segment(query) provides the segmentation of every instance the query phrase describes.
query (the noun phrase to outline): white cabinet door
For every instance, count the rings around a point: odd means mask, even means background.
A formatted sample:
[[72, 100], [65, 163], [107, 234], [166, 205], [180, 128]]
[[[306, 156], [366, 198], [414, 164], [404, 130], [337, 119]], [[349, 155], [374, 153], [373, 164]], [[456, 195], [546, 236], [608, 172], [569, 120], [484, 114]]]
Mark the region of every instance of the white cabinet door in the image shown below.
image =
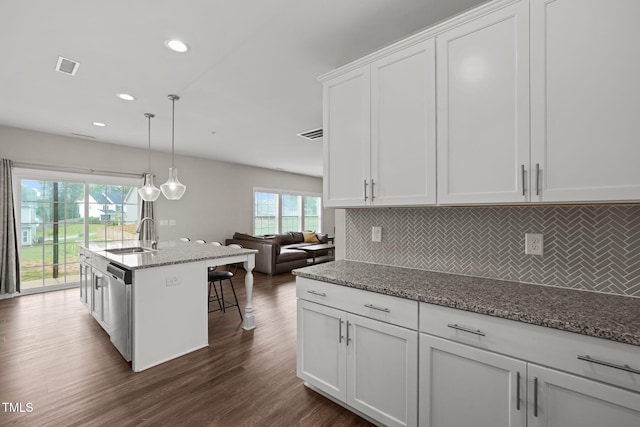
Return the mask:
[[371, 64], [371, 198], [374, 205], [406, 205], [435, 204], [436, 200], [435, 94], [435, 43], [433, 38], [390, 55]]
[[[638, 123], [640, 116], [640, 57], [638, 53], [640, 2], [633, 0], [531, 0], [531, 94], [532, 176], [533, 200], [546, 202], [577, 201], [640, 200], [640, 127]], [[534, 173], [537, 164], [539, 169], [539, 177]]]
[[80, 263], [80, 300], [85, 306], [91, 310], [92, 297], [91, 288], [91, 266], [87, 263]]
[[341, 311], [321, 305], [298, 299], [297, 306], [297, 376], [307, 382], [326, 393], [342, 401], [346, 401], [346, 315]]
[[324, 161], [323, 185], [324, 195], [323, 201], [325, 207], [344, 207], [363, 206], [369, 203], [370, 156], [370, 74], [368, 65], [324, 83], [323, 87], [324, 109], [323, 115]]
[[347, 371], [348, 375], [347, 388], [347, 404], [359, 411], [388, 426], [416, 426], [418, 412], [417, 403], [418, 388], [417, 373], [418, 335], [415, 331], [348, 313], [347, 336]]
[[569, 426], [592, 427], [614, 426], [619, 427], [640, 427], [640, 394], [569, 374], [535, 365], [529, 363], [528, 370], [528, 392], [529, 396], [528, 427], [565, 427]]
[[528, 201], [528, 189], [523, 187], [529, 167], [529, 31], [528, 2], [520, 2], [498, 10], [436, 36], [438, 116], [437, 121], [438, 144], [438, 204], [457, 204], [523, 202]]
[[102, 273], [95, 269], [92, 269], [91, 280], [91, 296], [92, 300], [91, 307], [93, 317], [100, 323], [103, 318], [103, 300], [104, 286], [105, 278]]
[[436, 427], [466, 426], [481, 427], [513, 427], [526, 425], [526, 378], [527, 366], [526, 362], [476, 348], [420, 333], [420, 408], [419, 417], [421, 426]]

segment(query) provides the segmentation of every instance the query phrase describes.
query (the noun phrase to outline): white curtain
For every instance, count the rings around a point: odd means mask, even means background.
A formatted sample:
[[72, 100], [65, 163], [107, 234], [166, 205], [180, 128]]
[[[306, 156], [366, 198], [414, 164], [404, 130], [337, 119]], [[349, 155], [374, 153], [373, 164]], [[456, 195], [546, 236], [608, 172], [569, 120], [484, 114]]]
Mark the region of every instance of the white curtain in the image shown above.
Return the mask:
[[18, 250], [17, 227], [15, 220], [14, 205], [12, 185], [12, 162], [7, 159], [0, 159], [0, 265], [0, 295], [9, 294], [13, 294], [20, 291], [19, 264]]

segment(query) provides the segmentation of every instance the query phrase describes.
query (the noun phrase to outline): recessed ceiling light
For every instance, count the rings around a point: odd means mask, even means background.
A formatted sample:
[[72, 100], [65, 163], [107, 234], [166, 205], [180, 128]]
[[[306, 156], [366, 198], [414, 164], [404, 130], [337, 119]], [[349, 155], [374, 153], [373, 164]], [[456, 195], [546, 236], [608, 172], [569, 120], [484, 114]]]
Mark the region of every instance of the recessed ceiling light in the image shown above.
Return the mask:
[[189, 48], [184, 42], [177, 40], [169, 40], [165, 41], [165, 46], [174, 51], [180, 53], [186, 53], [189, 49]]
[[129, 94], [125, 93], [117, 93], [119, 94], [115, 95], [121, 99], [128, 101], [132, 101], [135, 100], [135, 97]]
[[99, 122], [93, 122], [93, 125], [99, 127], [105, 127], [106, 125], [105, 123]]

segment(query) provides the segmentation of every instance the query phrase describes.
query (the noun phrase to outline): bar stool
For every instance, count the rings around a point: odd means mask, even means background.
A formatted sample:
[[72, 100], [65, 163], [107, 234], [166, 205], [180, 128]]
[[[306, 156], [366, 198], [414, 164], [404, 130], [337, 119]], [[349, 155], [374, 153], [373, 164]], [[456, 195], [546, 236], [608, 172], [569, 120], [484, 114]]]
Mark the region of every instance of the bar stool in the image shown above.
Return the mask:
[[[219, 309], [209, 310], [210, 314], [212, 312], [221, 311], [226, 312], [226, 307], [237, 307], [242, 322], [243, 319], [242, 314], [237, 297], [232, 279], [237, 272], [238, 264], [236, 263], [231, 265], [227, 265], [225, 270], [216, 270], [215, 268], [208, 271], [209, 292], [208, 293], [208, 304], [214, 301], [218, 302]], [[235, 303], [228, 302], [224, 300], [223, 281], [228, 280], [233, 294]], [[232, 244], [227, 247], [240, 248], [242, 247], [236, 244]], [[212, 286], [215, 293], [215, 298], [212, 298], [211, 294]], [[219, 281], [220, 293], [219, 293], [215, 283]]]

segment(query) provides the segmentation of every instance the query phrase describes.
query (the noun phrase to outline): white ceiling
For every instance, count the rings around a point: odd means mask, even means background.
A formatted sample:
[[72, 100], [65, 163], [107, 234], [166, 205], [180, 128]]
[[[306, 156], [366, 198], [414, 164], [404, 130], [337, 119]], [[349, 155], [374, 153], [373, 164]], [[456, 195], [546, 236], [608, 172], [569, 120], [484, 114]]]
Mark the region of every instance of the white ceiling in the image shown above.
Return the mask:
[[[316, 176], [322, 176], [322, 140], [310, 142], [299, 137], [295, 133], [322, 127], [322, 92], [317, 76], [485, 0], [171, 0], [0, 0], [0, 86], [3, 92], [0, 107], [0, 124], [61, 135], [82, 134], [104, 142], [143, 148], [147, 147], [147, 111], [157, 115], [152, 121], [152, 150], [171, 151], [171, 104], [167, 94], [177, 94], [175, 134], [176, 153]], [[75, 78], [54, 70], [59, 55], [81, 62]], [[173, 38], [182, 39], [192, 48], [187, 54], [174, 53], [164, 46], [164, 41]], [[130, 93], [138, 98], [131, 103], [115, 97], [121, 92]], [[92, 125], [94, 121], [105, 122], [107, 127], [99, 128]]]

